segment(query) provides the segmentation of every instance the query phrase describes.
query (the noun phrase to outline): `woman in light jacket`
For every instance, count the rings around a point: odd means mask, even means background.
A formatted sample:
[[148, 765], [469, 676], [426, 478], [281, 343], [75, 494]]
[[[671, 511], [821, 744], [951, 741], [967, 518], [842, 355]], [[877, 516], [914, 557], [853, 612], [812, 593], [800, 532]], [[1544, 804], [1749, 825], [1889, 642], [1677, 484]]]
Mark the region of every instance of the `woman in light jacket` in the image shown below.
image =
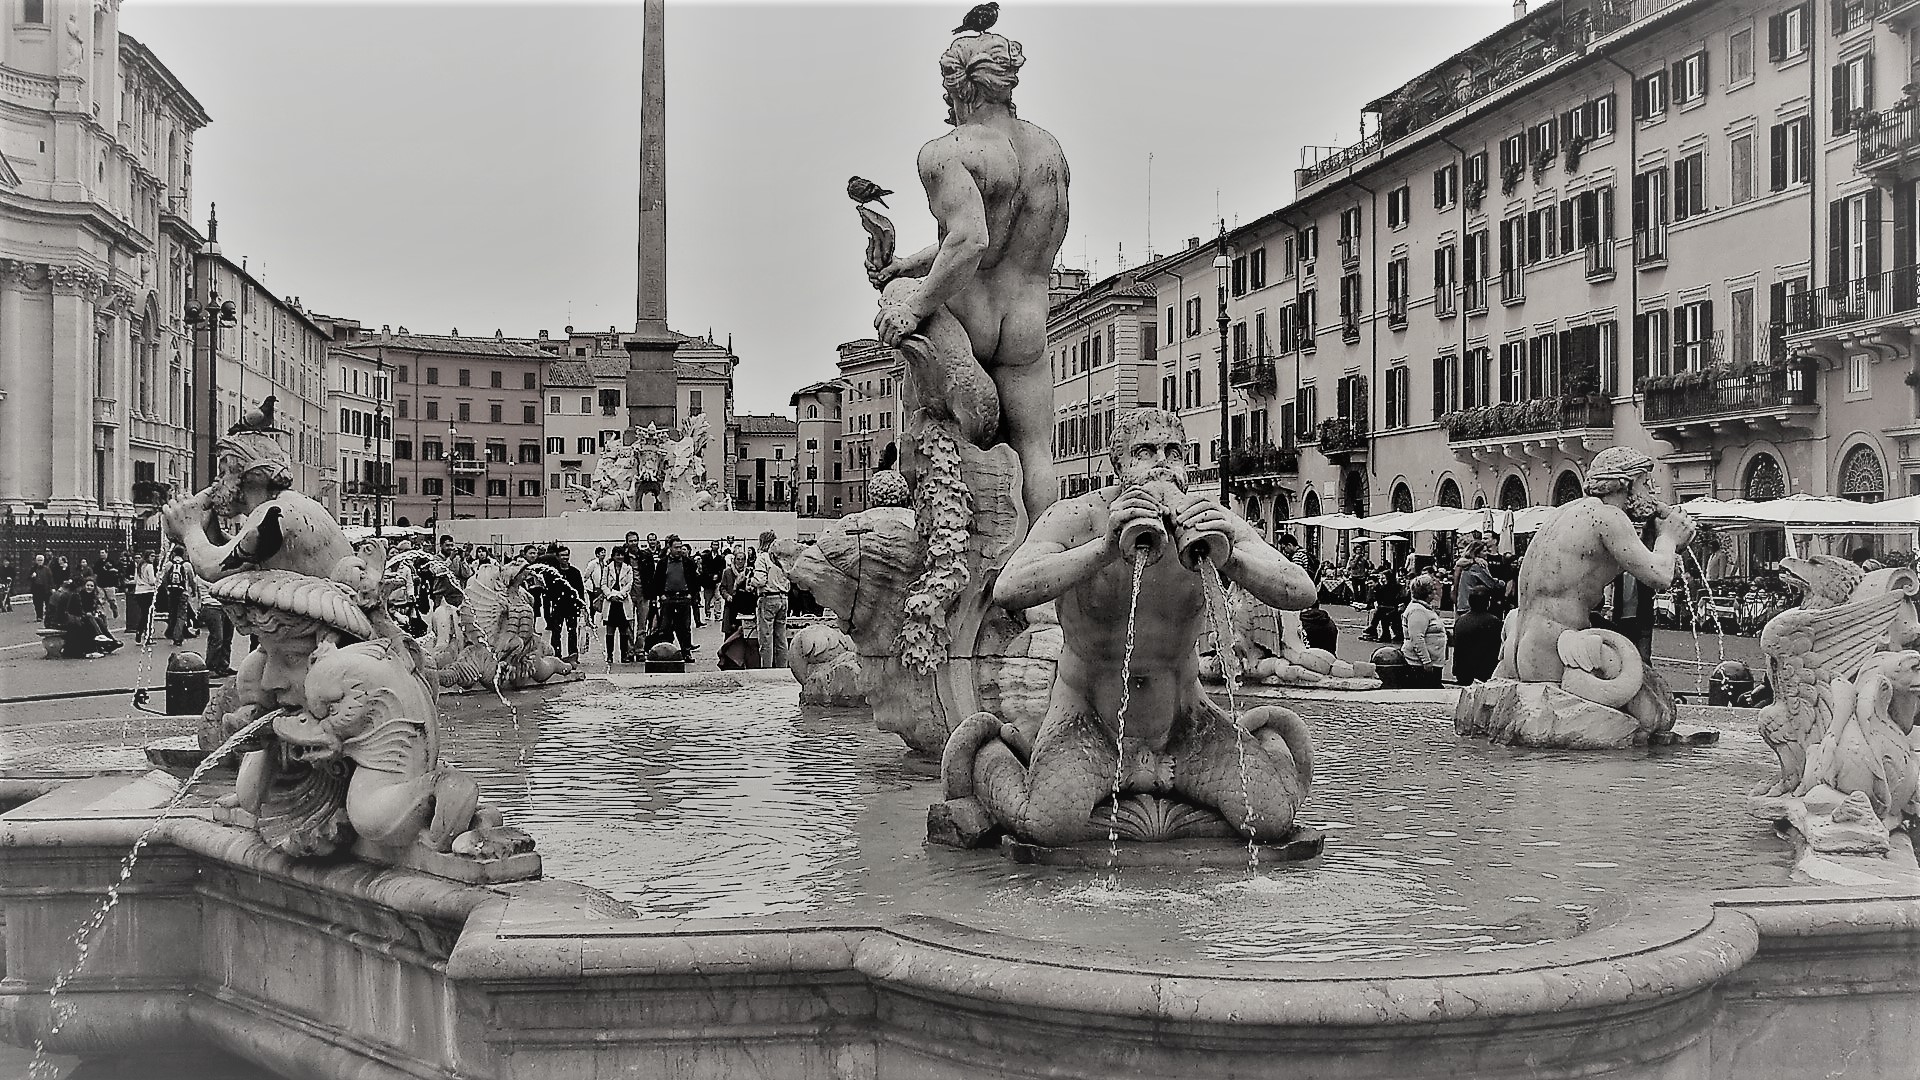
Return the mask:
[[127, 610], [127, 632], [135, 636], [135, 644], [144, 645], [158, 587], [158, 574], [152, 556], [143, 554], [138, 559], [138, 564], [132, 575]]
[[1447, 657], [1448, 643], [1447, 631], [1431, 607], [1436, 598], [1437, 584], [1431, 577], [1423, 576], [1414, 583], [1410, 600], [1404, 614], [1404, 640], [1400, 648], [1409, 665], [1420, 670], [1415, 685], [1437, 688], [1441, 686], [1441, 674]]

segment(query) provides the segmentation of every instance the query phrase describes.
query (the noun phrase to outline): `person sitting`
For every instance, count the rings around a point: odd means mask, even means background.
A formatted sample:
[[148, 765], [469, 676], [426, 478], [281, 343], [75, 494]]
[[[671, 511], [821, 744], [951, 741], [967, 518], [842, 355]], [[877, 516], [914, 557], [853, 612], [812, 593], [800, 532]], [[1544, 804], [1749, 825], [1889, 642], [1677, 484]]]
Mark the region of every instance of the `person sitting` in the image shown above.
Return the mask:
[[1448, 647], [1447, 631], [1432, 608], [1437, 590], [1429, 577], [1418, 582], [1419, 589], [1412, 593], [1405, 612], [1405, 638], [1402, 651], [1414, 673], [1412, 685], [1433, 688], [1440, 688]]
[[1500, 618], [1490, 612], [1491, 598], [1485, 589], [1474, 589], [1467, 594], [1468, 611], [1457, 618], [1454, 627], [1454, 679], [1462, 686], [1490, 679], [1498, 663], [1501, 645], [1502, 623]]
[[49, 609], [59, 615], [58, 621], [50, 614], [49, 623], [64, 631], [63, 657], [74, 659], [110, 654], [124, 645], [109, 633], [105, 616], [101, 612], [103, 601], [95, 581], [90, 576], [83, 583], [68, 579], [54, 597], [57, 606]]
[[1299, 618], [1305, 643], [1311, 649], [1322, 650], [1328, 653], [1337, 653], [1338, 626], [1317, 601], [1299, 613]]

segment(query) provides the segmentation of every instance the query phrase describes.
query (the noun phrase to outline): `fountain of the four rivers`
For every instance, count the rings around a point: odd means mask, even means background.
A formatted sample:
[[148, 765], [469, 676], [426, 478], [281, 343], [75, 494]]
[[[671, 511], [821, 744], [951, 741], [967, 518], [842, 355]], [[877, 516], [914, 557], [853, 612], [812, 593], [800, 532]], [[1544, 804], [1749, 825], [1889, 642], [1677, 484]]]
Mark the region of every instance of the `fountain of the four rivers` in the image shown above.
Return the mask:
[[[1587, 625], [1595, 585], [1622, 571], [1664, 584], [1692, 525], [1649, 495], [1650, 463], [1627, 451], [1596, 462], [1587, 493], [1548, 524], [1527, 563], [1501, 675], [1450, 706], [1418, 693], [1200, 685], [1196, 642], [1227, 658], [1231, 609], [1302, 607], [1312, 584], [1235, 515], [1187, 487], [1179, 418], [1144, 408], [1115, 423], [1115, 486], [1051, 504], [1042, 351], [1046, 274], [1065, 232], [1068, 172], [1057, 143], [1010, 106], [1024, 56], [1011, 38], [969, 31], [939, 59], [953, 128], [920, 155], [940, 242], [900, 256], [887, 218], [861, 205], [880, 334], [907, 362], [900, 470], [874, 482], [876, 505], [784, 555], [840, 622], [804, 651], [866, 709], [799, 707], [786, 674], [628, 675], [445, 699], [440, 671], [386, 613], [382, 546], [352, 547], [313, 501], [288, 490], [275, 432], [232, 432], [215, 487], [167, 509], [168, 525], [256, 649], [201, 718], [82, 723], [9, 735], [0, 840], [6, 949], [0, 1012], [6, 1038], [131, 1076], [219, 1051], [288, 1077], [786, 1077], [1160, 1076], [1780, 1078], [1913, 1075], [1920, 1038], [1920, 877], [1907, 836], [1920, 786], [1912, 733], [1920, 690], [1913, 575], [1788, 560], [1808, 596], [1762, 636], [1780, 698], [1757, 718], [1716, 709], [1717, 745], [1676, 725], [1672, 697], [1622, 640]], [[196, 732], [206, 779], [111, 768], [151, 736]], [[234, 541], [209, 539], [208, 515], [227, 517]]]

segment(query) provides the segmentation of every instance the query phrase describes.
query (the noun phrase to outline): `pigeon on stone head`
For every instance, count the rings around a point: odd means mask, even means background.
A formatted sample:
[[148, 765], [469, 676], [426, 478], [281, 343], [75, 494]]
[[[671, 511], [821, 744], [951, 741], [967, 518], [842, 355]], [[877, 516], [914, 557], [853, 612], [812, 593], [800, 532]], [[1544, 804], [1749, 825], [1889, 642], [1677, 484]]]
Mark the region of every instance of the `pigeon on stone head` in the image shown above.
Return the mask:
[[1000, 5], [996, 2], [988, 2], [977, 5], [970, 10], [960, 25], [951, 32], [956, 34], [967, 32], [984, 33], [994, 26], [998, 18]]
[[277, 400], [276, 395], [268, 395], [257, 409], [246, 414], [230, 429], [229, 435], [243, 431], [277, 431], [275, 424], [275, 412]]
[[863, 205], [869, 202], [877, 202], [885, 208], [884, 196], [894, 194], [892, 190], [884, 188], [874, 182], [856, 175], [849, 178], [846, 191], [850, 199]]

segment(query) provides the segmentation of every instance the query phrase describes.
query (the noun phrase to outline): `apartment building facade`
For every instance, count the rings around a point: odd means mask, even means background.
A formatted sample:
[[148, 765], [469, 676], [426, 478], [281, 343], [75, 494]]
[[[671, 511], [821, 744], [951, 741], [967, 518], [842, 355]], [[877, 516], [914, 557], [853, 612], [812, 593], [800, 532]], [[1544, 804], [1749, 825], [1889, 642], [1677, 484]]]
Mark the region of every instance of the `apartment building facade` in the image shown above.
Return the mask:
[[735, 485], [731, 491], [732, 509], [759, 511], [794, 511], [802, 474], [796, 451], [797, 422], [785, 416], [748, 414], [735, 417], [733, 425]]
[[626, 411], [624, 403], [628, 362], [625, 355], [589, 356], [585, 359], [554, 360], [547, 367], [544, 389], [544, 436], [547, 472], [547, 515], [557, 515], [568, 510], [588, 509], [587, 491], [598, 466], [600, 447], [619, 444], [625, 437]]
[[905, 368], [895, 351], [868, 337], [838, 345], [839, 382], [844, 384], [841, 439], [843, 448], [845, 513], [869, 509], [867, 484], [891, 448], [897, 450], [897, 435], [901, 423], [899, 385]]
[[[1365, 514], [1432, 506], [1556, 504], [1577, 496], [1592, 454], [1617, 442], [1654, 455], [1666, 497], [1762, 498], [1799, 492], [1870, 499], [1912, 491], [1919, 468], [1912, 352], [1904, 338], [1912, 304], [1914, 188], [1902, 162], [1912, 113], [1877, 83], [1903, 83], [1914, 57], [1911, 12], [1888, 3], [1753, 4], [1714, 0], [1564, 0], [1537, 10], [1367, 106], [1378, 127], [1367, 139], [1297, 172], [1294, 202], [1171, 259], [1158, 281], [1163, 403], [1185, 415], [1202, 481], [1226, 463], [1237, 506], [1272, 532], [1281, 520], [1336, 510]], [[1218, 311], [1228, 315], [1229, 425], [1220, 445]], [[1764, 540], [1742, 558], [1769, 559]]]
[[794, 410], [798, 466], [801, 471], [795, 493], [796, 511], [804, 517], [837, 518], [846, 513], [844, 446], [842, 436], [842, 408], [847, 386], [838, 380], [827, 380], [801, 388], [790, 397], [790, 404]]
[[393, 444], [393, 407], [390, 376], [377, 357], [335, 348], [328, 353], [323, 437], [326, 473], [322, 481], [320, 500], [341, 523], [369, 526], [393, 523], [392, 486]]
[[1113, 475], [1108, 444], [1117, 412], [1161, 401], [1156, 278], [1163, 262], [1116, 274], [1068, 294], [1051, 305], [1048, 322], [1048, 354], [1053, 383], [1055, 430], [1053, 442], [1054, 466], [1061, 498], [1072, 497], [1110, 482]]
[[393, 525], [412, 525], [457, 518], [538, 517], [547, 513], [544, 401], [544, 373], [554, 354], [522, 340], [425, 334], [383, 328], [379, 336], [366, 335], [345, 350], [374, 360], [390, 374], [393, 399]]

